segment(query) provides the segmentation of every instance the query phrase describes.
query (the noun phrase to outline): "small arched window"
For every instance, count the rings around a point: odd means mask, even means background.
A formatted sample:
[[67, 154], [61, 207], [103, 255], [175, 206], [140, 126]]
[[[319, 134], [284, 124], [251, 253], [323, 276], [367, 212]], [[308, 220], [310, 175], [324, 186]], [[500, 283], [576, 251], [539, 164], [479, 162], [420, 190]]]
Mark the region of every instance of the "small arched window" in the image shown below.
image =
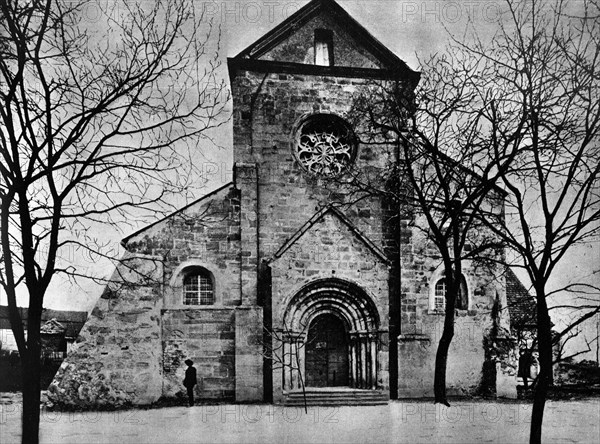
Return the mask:
[[214, 288], [212, 278], [209, 272], [203, 269], [195, 269], [184, 277], [183, 288], [183, 301], [184, 305], [210, 305], [214, 304]]
[[[445, 311], [446, 295], [447, 288], [446, 279], [445, 277], [438, 280], [435, 285], [433, 308], [437, 311]], [[468, 310], [468, 292], [465, 278], [462, 275], [456, 302], [454, 308], [461, 310]]]

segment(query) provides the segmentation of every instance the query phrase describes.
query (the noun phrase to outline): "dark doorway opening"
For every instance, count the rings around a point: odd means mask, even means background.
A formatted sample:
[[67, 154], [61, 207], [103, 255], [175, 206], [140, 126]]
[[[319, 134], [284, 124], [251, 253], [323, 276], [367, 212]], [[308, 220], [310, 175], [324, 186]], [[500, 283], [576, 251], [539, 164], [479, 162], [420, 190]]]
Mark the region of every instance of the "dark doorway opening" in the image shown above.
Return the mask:
[[337, 316], [330, 314], [323, 314], [315, 318], [310, 324], [305, 353], [306, 361], [306, 385], [310, 387], [326, 387], [349, 386], [348, 345], [348, 333], [343, 322]]

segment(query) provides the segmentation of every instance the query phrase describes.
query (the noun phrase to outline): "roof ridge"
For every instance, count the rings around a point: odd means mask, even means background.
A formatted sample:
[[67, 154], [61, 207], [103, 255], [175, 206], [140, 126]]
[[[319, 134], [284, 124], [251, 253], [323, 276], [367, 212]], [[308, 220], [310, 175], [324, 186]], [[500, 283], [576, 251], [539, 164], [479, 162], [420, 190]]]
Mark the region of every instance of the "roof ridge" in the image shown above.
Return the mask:
[[375, 37], [361, 24], [355, 19], [341, 6], [334, 0], [313, 0], [280, 23], [257, 40], [246, 47], [230, 60], [249, 59], [255, 59], [261, 56], [277, 45], [285, 38], [310, 20], [320, 11], [328, 11], [339, 21], [348, 34], [380, 61], [387, 69], [396, 70], [417, 74], [401, 59]]

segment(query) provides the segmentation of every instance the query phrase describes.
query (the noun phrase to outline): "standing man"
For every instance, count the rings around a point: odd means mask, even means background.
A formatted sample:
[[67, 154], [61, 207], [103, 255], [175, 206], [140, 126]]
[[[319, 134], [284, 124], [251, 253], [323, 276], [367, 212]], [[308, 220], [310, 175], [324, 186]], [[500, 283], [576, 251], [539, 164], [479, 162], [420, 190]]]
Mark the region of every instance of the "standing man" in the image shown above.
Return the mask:
[[185, 373], [185, 378], [183, 384], [187, 389], [188, 398], [190, 407], [194, 405], [194, 393], [193, 391], [194, 387], [197, 383], [196, 370], [193, 366], [193, 361], [189, 359], [185, 360], [185, 362], [188, 366]]

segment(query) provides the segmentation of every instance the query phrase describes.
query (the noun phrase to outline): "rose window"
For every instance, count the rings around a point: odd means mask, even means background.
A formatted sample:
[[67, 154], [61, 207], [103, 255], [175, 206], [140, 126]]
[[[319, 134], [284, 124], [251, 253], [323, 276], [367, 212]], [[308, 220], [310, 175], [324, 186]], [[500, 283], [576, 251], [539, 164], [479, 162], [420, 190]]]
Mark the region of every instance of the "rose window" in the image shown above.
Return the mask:
[[354, 159], [355, 151], [355, 141], [353, 132], [342, 119], [331, 115], [318, 115], [310, 118], [302, 124], [297, 134], [296, 147], [296, 156], [301, 165], [309, 172], [313, 174], [332, 177], [337, 175], [344, 171]]

